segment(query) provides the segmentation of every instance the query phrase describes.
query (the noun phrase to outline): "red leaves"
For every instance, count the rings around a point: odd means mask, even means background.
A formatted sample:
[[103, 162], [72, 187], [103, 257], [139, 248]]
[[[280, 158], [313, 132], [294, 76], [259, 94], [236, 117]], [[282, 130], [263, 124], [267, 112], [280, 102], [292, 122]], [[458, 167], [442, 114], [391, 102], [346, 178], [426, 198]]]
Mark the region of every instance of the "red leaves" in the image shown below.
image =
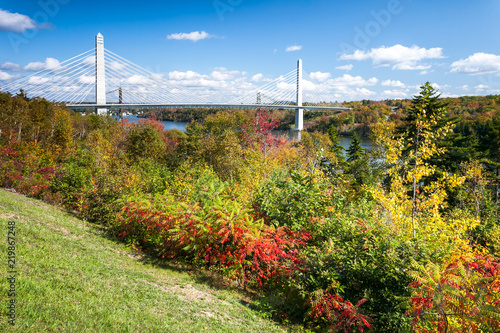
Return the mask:
[[369, 322], [369, 317], [360, 313], [359, 308], [362, 304], [366, 302], [366, 299], [362, 299], [354, 306], [349, 301], [345, 301], [341, 296], [331, 291], [325, 291], [316, 299], [309, 298], [309, 301], [312, 306], [309, 316], [317, 320], [322, 318], [334, 324], [329, 328], [334, 332], [340, 331], [351, 332], [354, 328], [362, 332], [363, 332], [365, 328], [372, 329], [371, 325]]
[[424, 268], [420, 268], [419, 275], [419, 281], [411, 283], [412, 292], [410, 313], [414, 318], [412, 325], [416, 332], [427, 332], [429, 327], [439, 332], [459, 332], [464, 331], [479, 332], [481, 327], [489, 327], [493, 332], [500, 329], [499, 311], [493, 311], [500, 307], [500, 266], [499, 259], [494, 256], [477, 254], [454, 257], [444, 268], [430, 264]]
[[262, 230], [258, 230], [260, 224], [256, 224], [249, 214], [239, 213], [231, 215], [223, 210], [210, 209], [203, 213], [198, 206], [191, 207], [189, 215], [180, 205], [176, 205], [174, 210], [167, 213], [159, 208], [164, 206], [157, 201], [143, 206], [138, 202], [125, 203], [117, 217], [115, 225], [120, 237], [128, 241], [150, 249], [165, 256], [181, 257], [195, 265], [217, 267], [219, 272], [246, 282], [251, 281], [256, 283], [260, 286], [267, 280], [280, 275], [288, 275], [298, 269], [302, 262], [298, 257], [298, 248], [306, 244], [311, 237], [308, 233], [281, 228], [273, 229], [267, 226]]
[[19, 157], [19, 152], [11, 149], [5, 148], [0, 148], [0, 155], [4, 155], [10, 157]]
[[269, 112], [263, 112], [260, 110], [258, 110], [255, 116], [248, 125], [242, 125], [242, 132], [244, 138], [250, 146], [256, 145], [260, 148], [261, 152], [265, 155], [273, 148], [277, 147], [284, 144], [284, 142], [276, 138], [271, 132], [278, 125], [279, 121], [271, 118]]

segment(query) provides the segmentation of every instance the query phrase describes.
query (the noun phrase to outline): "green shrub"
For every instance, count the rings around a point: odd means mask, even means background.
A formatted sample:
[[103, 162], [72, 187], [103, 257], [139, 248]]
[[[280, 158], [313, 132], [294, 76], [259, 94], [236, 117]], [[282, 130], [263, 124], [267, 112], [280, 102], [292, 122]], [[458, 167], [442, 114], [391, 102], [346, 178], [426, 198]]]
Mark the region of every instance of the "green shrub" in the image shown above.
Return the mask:
[[294, 230], [304, 229], [309, 230], [315, 227], [311, 225], [313, 217], [322, 216], [327, 212], [327, 207], [335, 205], [327, 194], [329, 185], [327, 179], [317, 174], [306, 174], [302, 172], [292, 170], [288, 175], [283, 172], [274, 173], [268, 182], [260, 188], [255, 197], [254, 204], [255, 210], [265, 219], [266, 223], [276, 226], [287, 226]]

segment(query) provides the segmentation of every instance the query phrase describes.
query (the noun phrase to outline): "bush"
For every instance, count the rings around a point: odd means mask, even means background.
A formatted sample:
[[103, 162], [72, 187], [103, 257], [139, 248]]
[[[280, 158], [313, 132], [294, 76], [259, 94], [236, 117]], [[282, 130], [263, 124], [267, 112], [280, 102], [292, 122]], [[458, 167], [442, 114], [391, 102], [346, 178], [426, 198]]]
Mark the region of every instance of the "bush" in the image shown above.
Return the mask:
[[190, 204], [180, 203], [170, 194], [133, 197], [118, 201], [122, 208], [111, 227], [115, 234], [130, 243], [138, 245], [160, 256], [184, 261], [200, 268], [204, 267], [217, 270], [222, 275], [237, 280], [244, 285], [249, 282], [261, 286], [266, 281], [276, 279], [283, 275], [290, 275], [298, 265], [298, 247], [304, 245], [309, 238], [308, 233], [294, 232], [286, 228], [271, 228], [254, 219], [250, 212], [235, 201], [221, 195], [216, 195], [212, 201], [202, 206], [197, 202]]
[[254, 201], [254, 209], [263, 217], [267, 224], [278, 226], [286, 226], [294, 230], [299, 230], [304, 228], [308, 230], [315, 227], [311, 225], [312, 218], [324, 215], [327, 211], [328, 207], [333, 204], [327, 194], [329, 185], [328, 180], [318, 173], [309, 174], [299, 171], [292, 170], [288, 175], [283, 172], [278, 172], [274, 173], [268, 182], [259, 189]]

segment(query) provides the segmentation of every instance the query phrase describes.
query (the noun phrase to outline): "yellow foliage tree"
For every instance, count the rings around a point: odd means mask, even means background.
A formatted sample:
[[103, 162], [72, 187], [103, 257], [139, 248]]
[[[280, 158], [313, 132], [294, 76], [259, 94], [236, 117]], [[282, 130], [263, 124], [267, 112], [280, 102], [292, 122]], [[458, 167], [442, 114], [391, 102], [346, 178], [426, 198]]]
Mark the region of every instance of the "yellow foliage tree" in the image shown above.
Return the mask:
[[[443, 123], [441, 117], [443, 110], [434, 110], [435, 92], [428, 82], [422, 88], [420, 95], [415, 97], [410, 117], [411, 121], [411, 132], [404, 135], [397, 135], [394, 126], [377, 125], [374, 130], [376, 143], [385, 148], [386, 160], [389, 166], [387, 174], [390, 180], [390, 187], [385, 189], [380, 185], [370, 191], [380, 207], [378, 213], [380, 219], [389, 225], [404, 238], [418, 238], [430, 241], [436, 241], [440, 244], [449, 244], [456, 241], [479, 222], [473, 218], [450, 216], [443, 213], [443, 209], [446, 205], [446, 187], [451, 188], [462, 185], [465, 177], [445, 173], [437, 176], [435, 167], [428, 162], [431, 157], [443, 154], [445, 150], [437, 145], [438, 141], [444, 138], [451, 129], [451, 123]], [[427, 181], [433, 175], [433, 181]]]

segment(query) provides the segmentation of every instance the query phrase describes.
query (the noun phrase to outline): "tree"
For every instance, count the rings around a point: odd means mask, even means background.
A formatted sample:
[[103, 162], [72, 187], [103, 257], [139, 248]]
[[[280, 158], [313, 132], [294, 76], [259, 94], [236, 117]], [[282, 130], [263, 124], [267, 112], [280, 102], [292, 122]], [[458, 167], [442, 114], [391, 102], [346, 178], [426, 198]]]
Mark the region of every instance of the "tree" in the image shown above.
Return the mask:
[[158, 160], [162, 160], [166, 147], [165, 143], [162, 139], [162, 133], [150, 123], [146, 122], [140, 122], [137, 124], [133, 124], [126, 135], [125, 141], [127, 153], [132, 160], [137, 160], [143, 158], [152, 158]]
[[[460, 216], [447, 216], [442, 212], [446, 204], [445, 200], [447, 196], [446, 189], [455, 187], [464, 183], [464, 177], [443, 172], [437, 176], [435, 166], [429, 163], [431, 157], [442, 155], [446, 149], [438, 144], [454, 126], [449, 122], [442, 121], [445, 113], [444, 105], [437, 99], [437, 93], [427, 81], [421, 88], [420, 94], [414, 98], [412, 106], [407, 112], [406, 122], [405, 126], [407, 129], [402, 136], [401, 131], [396, 131], [395, 135], [379, 135], [376, 141], [385, 147], [387, 154], [387, 161], [390, 166], [387, 172], [390, 179], [390, 190], [373, 190], [374, 197], [382, 206], [381, 219], [385, 219], [397, 229], [405, 233], [410, 229], [412, 238], [420, 237], [449, 243], [459, 238], [477, 225], [477, 219]], [[423, 181], [433, 176], [432, 182]]]
[[403, 155], [407, 160], [405, 163], [407, 177], [412, 181], [412, 222], [413, 236], [415, 239], [415, 216], [417, 212], [417, 194], [418, 190], [417, 186], [424, 177], [434, 174], [435, 170], [428, 164], [428, 160], [434, 156], [443, 154], [446, 149], [437, 147], [437, 141], [444, 138], [451, 129], [451, 123], [444, 123], [444, 114], [446, 110], [446, 104], [439, 100], [440, 94], [438, 94], [428, 81], [421, 88], [421, 93], [413, 98], [411, 107], [407, 109], [403, 127], [405, 131], [402, 139], [404, 140]]
[[271, 150], [283, 144], [283, 142], [275, 137], [271, 131], [275, 129], [279, 122], [278, 120], [272, 119], [268, 111], [263, 112], [259, 109], [256, 113], [247, 123], [242, 125], [241, 129], [245, 140], [250, 146], [257, 144], [265, 160]]
[[485, 157], [483, 160], [489, 170], [491, 171], [494, 185], [494, 200], [497, 204], [499, 200], [500, 165], [500, 112], [497, 112], [496, 116], [492, 120], [488, 121], [487, 126], [487, 132], [482, 145], [485, 152]]
[[330, 152], [334, 154], [336, 160], [333, 163], [342, 166], [345, 164], [345, 159], [343, 151], [344, 149], [340, 142], [336, 128], [333, 124], [328, 128], [327, 132], [331, 142], [330, 148]]
[[361, 146], [361, 142], [356, 132], [354, 132], [351, 143], [347, 151], [347, 161], [350, 162], [360, 159], [364, 156], [365, 156], [365, 152], [363, 148]]

